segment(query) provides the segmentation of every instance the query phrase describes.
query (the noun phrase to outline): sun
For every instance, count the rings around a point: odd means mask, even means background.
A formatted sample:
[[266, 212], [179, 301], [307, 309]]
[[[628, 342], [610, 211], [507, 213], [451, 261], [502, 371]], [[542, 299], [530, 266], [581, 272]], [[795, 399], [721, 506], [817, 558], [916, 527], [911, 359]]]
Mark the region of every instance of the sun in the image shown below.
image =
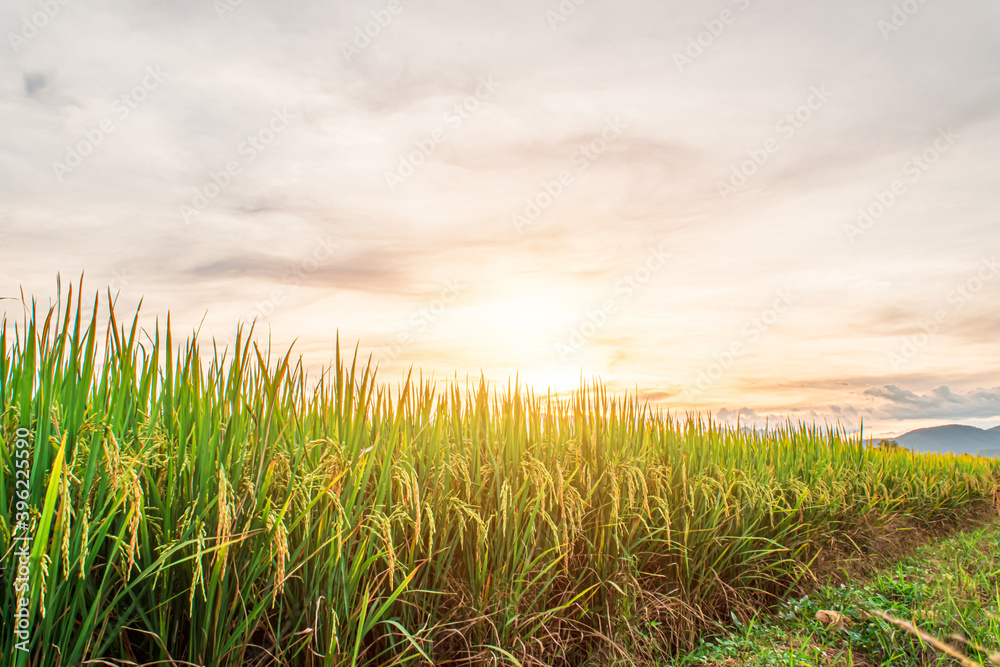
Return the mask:
[[464, 329], [462, 339], [470, 357], [479, 360], [484, 372], [488, 369], [498, 377], [515, 376], [539, 390], [549, 388], [561, 392], [578, 387], [580, 369], [578, 360], [561, 360], [557, 352], [557, 345], [566, 344], [579, 311], [561, 290], [540, 288], [519, 290], [466, 305], [456, 319]]

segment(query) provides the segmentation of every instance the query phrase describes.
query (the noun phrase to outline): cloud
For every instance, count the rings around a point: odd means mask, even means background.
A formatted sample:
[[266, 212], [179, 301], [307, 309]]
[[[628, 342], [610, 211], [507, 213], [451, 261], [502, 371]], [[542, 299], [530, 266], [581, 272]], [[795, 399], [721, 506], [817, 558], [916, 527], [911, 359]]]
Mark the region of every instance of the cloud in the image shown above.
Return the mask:
[[721, 421], [735, 421], [738, 419], [741, 421], [748, 421], [755, 422], [762, 418], [755, 410], [746, 407], [736, 410], [732, 410], [725, 408], [720, 409], [716, 414], [717, 418]]
[[639, 400], [644, 401], [656, 402], [666, 400], [677, 396], [682, 392], [674, 390], [676, 391], [652, 391], [640, 392], [638, 395]]
[[[683, 74], [672, 60], [718, 11], [693, 3], [587, 3], [554, 31], [544, 15], [559, 2], [427, 0], [410, 4], [349, 64], [340, 50], [384, 3], [242, 3], [220, 20], [211, 2], [76, 3], [12, 58], [0, 60], [0, 97], [7, 129], [0, 140], [0, 291], [49, 297], [56, 272], [104, 276], [126, 261], [147, 308], [184, 307], [193, 313], [246, 310], [277, 288], [302, 287], [271, 319], [277, 329], [308, 338], [301, 322], [358, 333], [363, 346], [434, 297], [446, 279], [468, 277], [470, 286], [447, 325], [435, 324], [436, 345], [424, 368], [471, 370], [524, 363], [516, 350], [548, 349], [608, 296], [654, 244], [666, 243], [675, 259], [615, 315], [575, 363], [626, 388], [643, 381], [651, 399], [669, 403], [684, 382], [736, 339], [744, 318], [756, 316], [777, 289], [791, 286], [802, 299], [794, 311], [733, 366], [710, 406], [754, 406], [720, 411], [720, 418], [762, 419], [780, 410], [810, 418], [812, 407], [847, 418], [877, 400], [887, 414], [961, 414], [995, 409], [972, 388], [995, 385], [996, 317], [985, 295], [957, 316], [904, 375], [890, 372], [882, 354], [916, 331], [955, 282], [996, 242], [994, 164], [1000, 132], [995, 0], [928, 5], [888, 42], [875, 25], [889, 11], [864, 0], [808, 4], [756, 2]], [[852, 247], [841, 230], [943, 126], [952, 125], [963, 138]], [[582, 172], [520, 239], [510, 218], [563, 169], [575, 169], [570, 156], [618, 115], [628, 126], [619, 140]], [[729, 201], [721, 202], [716, 186], [822, 83], [835, 94]], [[192, 225], [184, 225], [177, 209], [233, 159], [242, 171]], [[448, 137], [400, 188], [390, 192], [384, 176], [439, 126]], [[237, 147], [286, 104], [295, 120], [251, 162]], [[51, 167], [108, 119], [116, 126], [62, 183]], [[442, 115], [474, 91], [481, 77], [494, 77], [500, 87], [457, 128]], [[149, 66], [162, 67], [167, 79], [124, 117], [116, 102], [140, 85]], [[313, 269], [313, 241], [330, 234], [344, 246]], [[954, 387], [952, 394], [918, 397], [886, 386]], [[10, 24], [38, 9], [35, 0], [12, 0]], [[500, 302], [517, 329], [483, 323]]]
[[956, 393], [947, 386], [939, 386], [924, 395], [892, 385], [867, 389], [864, 394], [882, 401], [881, 409], [885, 415], [897, 419], [948, 419], [956, 421], [977, 418], [990, 418], [1000, 416], [1000, 387], [989, 389], [977, 389], [962, 393]]
[[46, 77], [44, 74], [36, 72], [29, 72], [24, 75], [24, 88], [27, 95], [32, 96], [37, 91], [45, 87], [48, 82]]

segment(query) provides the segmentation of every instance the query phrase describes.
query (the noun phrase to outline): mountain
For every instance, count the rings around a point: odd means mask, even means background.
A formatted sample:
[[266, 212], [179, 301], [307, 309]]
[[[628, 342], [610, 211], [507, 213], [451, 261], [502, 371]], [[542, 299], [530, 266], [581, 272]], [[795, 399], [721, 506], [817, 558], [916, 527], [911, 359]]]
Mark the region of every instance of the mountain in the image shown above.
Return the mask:
[[895, 438], [898, 443], [915, 452], [947, 452], [980, 454], [1000, 457], [1000, 426], [987, 430], [965, 425], [948, 425], [911, 431]]

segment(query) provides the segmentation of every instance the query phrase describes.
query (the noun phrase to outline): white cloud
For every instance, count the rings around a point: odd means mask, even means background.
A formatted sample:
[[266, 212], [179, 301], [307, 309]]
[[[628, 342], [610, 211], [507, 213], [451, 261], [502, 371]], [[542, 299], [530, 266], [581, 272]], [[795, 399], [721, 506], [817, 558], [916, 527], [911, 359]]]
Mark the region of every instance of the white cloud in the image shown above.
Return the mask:
[[956, 393], [947, 386], [939, 386], [927, 393], [921, 394], [892, 385], [867, 389], [865, 394], [880, 400], [880, 408], [885, 415], [898, 420], [921, 419], [948, 419], [958, 421], [966, 419], [991, 418], [1000, 416], [1000, 387], [989, 389], [979, 389]]
[[[718, 385], [709, 405], [752, 405], [764, 416], [776, 405], [839, 404], [854, 419], [848, 398], [805, 388], [811, 381], [874, 376], [902, 330], [918, 327], [927, 295], [962, 278], [997, 241], [995, 159], [1000, 147], [998, 7], [992, 0], [929, 4], [887, 43], [876, 26], [885, 9], [862, 0], [833, 3], [754, 3], [681, 75], [671, 56], [719, 10], [694, 3], [585, 3], [554, 31], [544, 16], [558, 2], [411, 1], [364, 51], [347, 63], [340, 48], [384, 3], [242, 3], [220, 21], [210, 2], [71, 2], [19, 52], [0, 60], [0, 293], [49, 296], [55, 274], [106, 276], [127, 265], [151, 315], [173, 308], [176, 322], [196, 327], [204, 313], [246, 312], [281, 284], [281, 275], [307, 257], [316, 238], [336, 237], [346, 249], [305, 281], [297, 302], [282, 307], [272, 322], [278, 343], [300, 337], [306, 349], [329, 350], [330, 332], [340, 328], [373, 350], [394, 338], [391, 322], [403, 321], [443, 280], [459, 275], [470, 282], [469, 293], [434, 334], [435, 355], [414, 350], [408, 361], [446, 373], [547, 363], [536, 351], [552, 349], [650, 247], [665, 242], [675, 260], [610, 323], [588, 353], [551, 372], [556, 376], [599, 375], [628, 388], [634, 381], [669, 403], [713, 356], [739, 338], [741, 323], [760, 312], [776, 289], [790, 287], [802, 300]], [[963, 137], [856, 245], [845, 241], [842, 227], [945, 125]], [[969, 396], [999, 345], [978, 330], [975, 349], [960, 344], [958, 324], [952, 336], [942, 336], [906, 372], [941, 378], [983, 412], [990, 403]], [[511, 231], [510, 217], [615, 115], [629, 128], [519, 240]], [[193, 226], [182, 225], [177, 208], [239, 153], [239, 145], [285, 105], [296, 115], [289, 128], [241, 172]], [[835, 92], [819, 113], [787, 140], [731, 202], [720, 202], [715, 185], [820, 84]], [[169, 75], [62, 184], [51, 165], [157, 65]], [[385, 173], [442, 123], [445, 112], [474, 92], [482, 76], [501, 84], [395, 193], [386, 188]], [[536, 338], [515, 342], [477, 326], [476, 314], [516, 298], [507, 285], [524, 286], [524, 294], [560, 294], [559, 308], [522, 310], [517, 329]], [[0, 14], [0, 32], [16, 31], [36, 0], [12, 0]], [[228, 315], [207, 318], [204, 331], [226, 337], [234, 324]], [[933, 409], [965, 415], [970, 405], [938, 398]], [[872, 325], [872, 313], [899, 313], [889, 327]], [[870, 394], [903, 415], [915, 407]], [[770, 394], [745, 398], [745, 390], [766, 385]], [[480, 358], [484, 348], [511, 358]]]

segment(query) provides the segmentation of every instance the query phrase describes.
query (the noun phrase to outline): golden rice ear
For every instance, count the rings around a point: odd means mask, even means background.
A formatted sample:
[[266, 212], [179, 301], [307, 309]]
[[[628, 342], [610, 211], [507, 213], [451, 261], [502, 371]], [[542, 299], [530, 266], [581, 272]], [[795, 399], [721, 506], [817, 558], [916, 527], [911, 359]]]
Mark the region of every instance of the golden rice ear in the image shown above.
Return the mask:
[[220, 579], [226, 575], [228, 543], [232, 536], [233, 511], [231, 497], [235, 495], [231, 486], [225, 474], [224, 468], [220, 463], [218, 471], [218, 485], [217, 508], [218, 512], [217, 525], [217, 532], [218, 548], [215, 554], [215, 560], [221, 560]]
[[134, 470], [129, 469], [128, 474], [128, 487], [125, 492], [129, 496], [128, 531], [130, 536], [127, 551], [126, 581], [130, 579], [132, 570], [135, 564], [135, 557], [138, 544], [138, 535], [142, 517], [143, 494], [139, 477]]
[[[70, 559], [69, 555], [70, 547], [71, 519], [73, 514], [69, 480], [73, 479], [71, 474], [68, 470], [68, 466], [63, 466], [59, 487], [59, 494], [60, 504], [58, 514], [62, 532], [61, 546], [62, 564], [62, 572], [67, 574], [70, 570]], [[65, 443], [65, 435], [62, 442]]]
[[79, 569], [79, 578], [83, 579], [86, 575], [85, 563], [89, 554], [89, 539], [91, 508], [89, 495], [85, 502], [83, 513], [82, 522], [81, 542], [80, 553], [78, 561]]
[[272, 602], [272, 609], [283, 592], [286, 575], [286, 565], [289, 555], [287, 535], [287, 529], [284, 524], [283, 519], [279, 519], [272, 510], [268, 515], [266, 520], [268, 530], [274, 530], [274, 535], [269, 546], [271, 558], [275, 561], [274, 579], [275, 583], [275, 592]]

